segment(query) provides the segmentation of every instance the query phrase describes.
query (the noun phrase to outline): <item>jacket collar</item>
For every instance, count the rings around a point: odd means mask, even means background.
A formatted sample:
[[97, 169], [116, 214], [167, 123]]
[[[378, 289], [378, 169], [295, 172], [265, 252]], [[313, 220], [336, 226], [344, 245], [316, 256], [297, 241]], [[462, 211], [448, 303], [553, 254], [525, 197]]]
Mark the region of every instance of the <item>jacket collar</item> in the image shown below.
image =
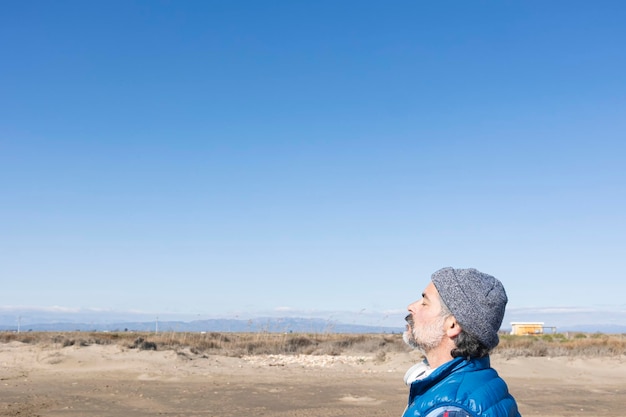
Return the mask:
[[481, 358], [467, 359], [459, 357], [452, 360], [441, 365], [432, 371], [429, 375], [422, 379], [419, 379], [411, 383], [409, 397], [409, 404], [412, 402], [414, 397], [421, 395], [448, 375], [464, 368], [483, 369], [490, 367], [490, 360], [489, 356]]

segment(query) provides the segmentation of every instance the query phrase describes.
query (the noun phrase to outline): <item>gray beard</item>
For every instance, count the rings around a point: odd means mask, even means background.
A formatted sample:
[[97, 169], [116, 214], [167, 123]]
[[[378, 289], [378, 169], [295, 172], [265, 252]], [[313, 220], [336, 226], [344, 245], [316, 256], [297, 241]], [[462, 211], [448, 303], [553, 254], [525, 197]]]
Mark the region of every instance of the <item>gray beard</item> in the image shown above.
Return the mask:
[[403, 341], [412, 348], [420, 350], [421, 352], [425, 354], [439, 345], [444, 335], [443, 326], [445, 319], [443, 316], [436, 322], [422, 327], [420, 329], [416, 329], [413, 321], [409, 314], [405, 319], [408, 323], [408, 327], [403, 334]]
[[414, 349], [419, 349], [421, 350], [411, 331], [407, 329], [403, 333], [403, 341], [409, 346]]

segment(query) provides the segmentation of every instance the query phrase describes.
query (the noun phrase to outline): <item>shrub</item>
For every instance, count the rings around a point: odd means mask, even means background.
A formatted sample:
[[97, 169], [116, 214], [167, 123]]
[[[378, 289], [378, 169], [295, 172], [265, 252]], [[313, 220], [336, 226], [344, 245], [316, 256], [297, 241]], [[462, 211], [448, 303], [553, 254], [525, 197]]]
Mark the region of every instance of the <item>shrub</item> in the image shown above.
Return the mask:
[[[378, 361], [384, 361], [390, 352], [410, 352], [400, 334], [343, 334], [325, 333], [321, 334], [295, 333], [225, 333], [213, 332], [204, 334], [198, 333], [171, 332], [158, 334], [143, 332], [104, 333], [100, 332], [30, 332], [26, 333], [0, 332], [0, 343], [21, 342], [45, 346], [82, 347], [94, 344], [103, 345], [114, 344], [132, 349], [146, 350], [172, 350], [177, 352], [184, 349], [199, 357], [204, 357], [208, 354], [230, 356], [270, 354], [305, 355], [339, 355], [353, 352], [373, 354]], [[626, 335], [622, 334], [611, 335], [596, 333], [589, 335], [580, 332], [568, 337], [562, 334], [554, 334], [539, 336], [525, 336], [501, 335], [500, 343], [494, 352], [507, 357], [551, 356], [613, 356], [626, 355]]]

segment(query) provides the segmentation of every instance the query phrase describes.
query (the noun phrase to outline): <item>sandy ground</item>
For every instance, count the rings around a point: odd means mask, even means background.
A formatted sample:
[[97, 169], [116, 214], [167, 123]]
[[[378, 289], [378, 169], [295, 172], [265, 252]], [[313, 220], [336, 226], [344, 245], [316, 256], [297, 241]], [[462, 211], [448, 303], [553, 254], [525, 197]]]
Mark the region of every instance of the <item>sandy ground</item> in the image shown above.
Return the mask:
[[[81, 347], [49, 348], [13, 342], [0, 345], [0, 416], [138, 416], [273, 416], [277, 417], [400, 416], [405, 406], [408, 390], [402, 380], [405, 370], [420, 358], [416, 352], [389, 354], [384, 361], [376, 360], [373, 355], [311, 356], [259, 356], [243, 358], [231, 358], [219, 356], [200, 357], [189, 352], [157, 351], [140, 351], [110, 345]], [[612, 358], [523, 358], [507, 359], [494, 356], [491, 363], [506, 380], [524, 416], [622, 416], [626, 405], [626, 357]]]

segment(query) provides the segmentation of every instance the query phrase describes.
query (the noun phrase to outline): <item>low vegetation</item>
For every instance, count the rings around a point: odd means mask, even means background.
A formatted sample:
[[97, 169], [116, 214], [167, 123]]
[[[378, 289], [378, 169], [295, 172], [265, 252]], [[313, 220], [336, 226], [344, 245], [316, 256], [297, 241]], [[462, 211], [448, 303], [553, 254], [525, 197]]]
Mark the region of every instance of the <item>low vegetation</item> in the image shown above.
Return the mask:
[[506, 357], [543, 357], [572, 356], [591, 357], [614, 356], [626, 355], [626, 334], [620, 334], [582, 333], [564, 334], [557, 333], [534, 336], [517, 336], [507, 335], [501, 336], [501, 342], [496, 351]]
[[[24, 333], [2, 332], [0, 336], [0, 343], [18, 342], [41, 345], [47, 347], [59, 347], [101, 345], [115, 344], [127, 349], [148, 350], [171, 350], [179, 352], [186, 350], [198, 355], [219, 355], [236, 357], [247, 355], [280, 354], [290, 355], [294, 354], [311, 355], [374, 354], [380, 360], [384, 360], [386, 354], [394, 352], [406, 352], [410, 350], [404, 343], [400, 334], [336, 334], [332, 333], [316, 334], [294, 333], [237, 333], [219, 332], [197, 333], [169, 332], [164, 333], [110, 332], [29, 332]], [[576, 333], [574, 334], [555, 334], [535, 336], [520, 336], [502, 335], [500, 344], [494, 352], [505, 357], [576, 356], [593, 357], [626, 355], [626, 334], [594, 334]]]

